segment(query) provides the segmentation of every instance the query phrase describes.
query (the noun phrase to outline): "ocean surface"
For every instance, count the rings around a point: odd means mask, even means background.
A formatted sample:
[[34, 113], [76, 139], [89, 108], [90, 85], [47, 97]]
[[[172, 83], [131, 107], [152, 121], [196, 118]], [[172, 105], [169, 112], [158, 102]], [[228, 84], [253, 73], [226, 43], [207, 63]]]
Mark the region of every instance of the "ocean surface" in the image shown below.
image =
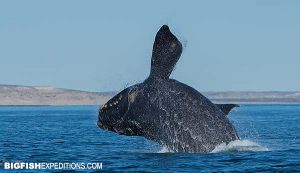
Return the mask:
[[[211, 153], [173, 153], [155, 143], [140, 137], [133, 137], [121, 136], [117, 134], [99, 129], [96, 124], [97, 120], [97, 106], [0, 106], [0, 172], [4, 172], [3, 167], [3, 162], [102, 162], [102, 172], [234, 172], [295, 172], [300, 171], [300, 105], [242, 105], [230, 113], [229, 117], [236, 128], [241, 140], [232, 142], [227, 145], [220, 145]], [[78, 172], [92, 172], [96, 170], [78, 170]], [[26, 170], [16, 170], [22, 173]], [[13, 169], [6, 172], [14, 172]], [[62, 170], [52, 170], [58, 172]]]

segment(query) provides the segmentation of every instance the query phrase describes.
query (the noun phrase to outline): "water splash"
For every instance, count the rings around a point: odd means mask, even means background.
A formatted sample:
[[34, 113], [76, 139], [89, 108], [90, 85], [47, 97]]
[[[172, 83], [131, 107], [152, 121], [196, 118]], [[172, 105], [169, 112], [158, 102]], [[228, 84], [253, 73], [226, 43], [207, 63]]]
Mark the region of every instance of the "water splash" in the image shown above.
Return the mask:
[[[258, 144], [252, 141], [248, 140], [236, 140], [227, 144], [223, 143], [215, 147], [215, 149], [210, 153], [228, 153], [245, 152], [256, 152], [265, 151], [269, 151], [269, 149]], [[176, 153], [176, 152], [164, 145], [161, 148], [157, 153]]]
[[215, 149], [210, 153], [218, 153], [223, 152], [221, 153], [243, 152], [248, 151], [252, 152], [265, 151], [269, 151], [269, 149], [258, 144], [249, 140], [236, 140], [227, 144], [223, 143], [215, 147]]
[[174, 151], [173, 151], [166, 146], [162, 146], [162, 148], [156, 153], [174, 153]]

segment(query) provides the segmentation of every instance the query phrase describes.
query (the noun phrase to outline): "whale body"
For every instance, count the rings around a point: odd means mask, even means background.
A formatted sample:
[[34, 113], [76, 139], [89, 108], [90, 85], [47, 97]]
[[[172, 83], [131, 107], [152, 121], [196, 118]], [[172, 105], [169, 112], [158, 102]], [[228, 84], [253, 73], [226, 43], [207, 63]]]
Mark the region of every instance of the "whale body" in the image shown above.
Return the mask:
[[226, 115], [237, 105], [233, 104], [215, 104], [192, 87], [173, 79], [169, 77], [181, 55], [182, 51], [182, 45], [178, 39], [172, 34], [168, 26], [163, 25], [157, 33], [153, 47], [150, 75], [144, 82], [128, 87], [109, 100], [99, 111], [98, 120], [98, 126], [103, 129], [115, 132], [122, 135], [133, 136], [143, 136], [148, 139], [155, 141], [175, 152], [210, 152], [218, 145], [239, 139], [236, 131]]

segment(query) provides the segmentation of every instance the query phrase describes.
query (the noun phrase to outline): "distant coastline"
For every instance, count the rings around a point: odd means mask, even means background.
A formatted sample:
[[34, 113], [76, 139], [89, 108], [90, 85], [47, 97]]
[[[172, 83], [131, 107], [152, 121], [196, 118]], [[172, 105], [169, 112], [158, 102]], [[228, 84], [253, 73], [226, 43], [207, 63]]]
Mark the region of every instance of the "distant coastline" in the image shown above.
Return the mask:
[[[92, 92], [75, 90], [49, 87], [20, 86], [15, 85], [0, 85], [0, 106], [41, 106], [64, 105], [100, 105], [104, 103], [113, 96], [117, 92]], [[247, 104], [300, 104], [300, 92], [267, 91], [267, 92], [239, 91], [235, 91], [219, 92], [216, 91], [212, 92], [202, 92], [202, 94], [209, 98], [215, 103], [224, 103]]]

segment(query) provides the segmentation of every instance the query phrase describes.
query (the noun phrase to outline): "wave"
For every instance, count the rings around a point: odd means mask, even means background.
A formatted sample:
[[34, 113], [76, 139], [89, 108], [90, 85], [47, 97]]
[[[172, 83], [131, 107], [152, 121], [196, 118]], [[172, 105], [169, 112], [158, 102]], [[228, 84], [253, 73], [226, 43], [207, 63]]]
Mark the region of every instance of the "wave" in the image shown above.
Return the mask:
[[225, 143], [223, 143], [215, 147], [215, 149], [210, 153], [224, 153], [241, 152], [252, 152], [265, 151], [269, 151], [269, 149], [258, 144], [249, 140], [234, 140], [236, 141], [232, 141], [227, 144]]
[[[225, 143], [223, 143], [215, 147], [215, 149], [210, 153], [227, 153], [244, 152], [254, 152], [265, 151], [269, 151], [269, 149], [258, 144], [252, 141], [248, 140], [234, 140], [236, 141], [232, 141], [227, 144]], [[156, 153], [174, 153], [174, 151], [170, 149], [166, 146], [162, 146], [162, 148]]]

